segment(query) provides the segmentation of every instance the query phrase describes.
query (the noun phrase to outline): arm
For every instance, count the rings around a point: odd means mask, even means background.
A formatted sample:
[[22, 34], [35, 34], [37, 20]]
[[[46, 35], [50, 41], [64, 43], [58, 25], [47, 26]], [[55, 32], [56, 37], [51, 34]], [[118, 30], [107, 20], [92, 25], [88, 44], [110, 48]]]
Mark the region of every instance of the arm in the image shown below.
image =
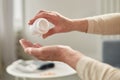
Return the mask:
[[76, 69], [76, 70], [78, 74], [82, 80], [120, 80], [120, 70], [118, 70], [106, 64], [104, 64], [95, 60], [85, 56], [81, 53], [67, 46], [58, 45], [50, 46], [42, 46], [38, 44], [33, 44], [30, 42], [26, 40], [22, 39], [21, 41], [20, 39], [20, 42], [22, 46], [26, 53], [27, 53], [37, 58], [38, 59], [42, 60], [59, 61], [64, 62], [73, 68]]
[[112, 66], [105, 64], [95, 60], [88, 57], [82, 57], [78, 62], [76, 68], [77, 71], [79, 76], [80, 76], [82, 80], [120, 80], [120, 70], [117, 69], [112, 67]]
[[[117, 69], [112, 67], [112, 66], [105, 64], [95, 60], [88, 57], [82, 57], [78, 62], [76, 66], [76, 71], [77, 69], [78, 74], [81, 78], [83, 80], [120, 80], [120, 70]], [[88, 26], [87, 26], [88, 28], [86, 32], [88, 33], [99, 34], [107, 35], [120, 34], [120, 13], [113, 13], [115, 14], [110, 14], [98, 16], [87, 18], [86, 19], [88, 22]], [[78, 31], [82, 30], [80, 28], [79, 22], [82, 20], [75, 20], [73, 21], [77, 23], [76, 24]]]
[[[27, 54], [28, 53], [38, 58], [38, 59], [47, 60], [55, 60], [64, 62], [68, 64], [75, 69], [76, 69], [80, 77], [84, 80], [120, 80], [120, 75], [119, 77], [120, 71], [106, 64], [104, 64], [95, 60], [89, 58], [84, 56], [79, 52], [77, 52], [72, 49], [67, 47], [53, 46], [43, 47], [39, 48], [37, 47], [36, 49], [36, 45], [30, 45], [24, 48]], [[120, 14], [114, 14], [99, 16], [88, 18], [76, 20], [69, 19], [64, 17], [57, 13], [51, 12], [43, 11], [39, 13], [31, 20], [30, 20], [29, 24], [31, 24], [38, 18], [45, 18], [49, 20], [49, 21], [55, 25], [55, 27], [49, 31], [47, 32], [49, 33], [43, 34], [44, 38], [56, 33], [67, 32], [75, 30], [83, 32], [98, 34], [120, 34]], [[26, 44], [22, 41], [21, 44], [24, 45]], [[115, 25], [115, 29], [114, 27]], [[113, 30], [114, 28], [114, 32]], [[32, 48], [29, 48], [30, 47]]]
[[96, 17], [90, 18], [88, 18], [88, 22], [89, 26], [88, 29], [88, 33], [94, 33], [98, 34], [109, 35], [120, 34], [120, 13], [115, 13], [111, 14], [108, 14]]
[[57, 33], [61, 33], [73, 31], [77, 31], [89, 33], [98, 34], [108, 35], [115, 34], [120, 34], [120, 13], [116, 13], [103, 15], [91, 17], [80, 19], [71, 19], [67, 18], [56, 12], [52, 11], [40, 11], [36, 16], [29, 21], [29, 25], [32, 25], [36, 19], [41, 18], [45, 18], [50, 22], [53, 24], [54, 24], [54, 28], [52, 28], [52, 29], [48, 31], [49, 32], [45, 34], [44, 33], [43, 38], [45, 38], [52, 35]]
[[88, 33], [98, 34], [109, 35], [120, 34], [120, 13], [112, 13], [114, 14], [109, 14], [92, 17], [90, 17], [80, 20], [82, 19], [78, 20], [73, 20], [74, 25], [76, 28], [76, 30], [81, 31], [81, 29], [84, 33], [84, 31]]

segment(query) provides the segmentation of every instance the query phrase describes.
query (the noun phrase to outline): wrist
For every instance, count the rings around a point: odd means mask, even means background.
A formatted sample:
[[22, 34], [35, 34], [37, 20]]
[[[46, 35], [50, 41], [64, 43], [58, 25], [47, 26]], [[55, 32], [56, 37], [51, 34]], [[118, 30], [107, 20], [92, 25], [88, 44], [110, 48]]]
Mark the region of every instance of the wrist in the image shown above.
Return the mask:
[[84, 55], [78, 51], [72, 49], [71, 47], [67, 46], [62, 46], [61, 45], [57, 46], [57, 47], [59, 51], [58, 55], [59, 54], [60, 54], [57, 59], [59, 59], [57, 60], [65, 63], [72, 67], [74, 69], [76, 69], [76, 66], [78, 62]]
[[73, 19], [72, 22], [73, 26], [73, 30], [83, 32], [87, 32], [88, 28], [88, 20], [86, 19]]
[[84, 55], [77, 51], [75, 51], [71, 52], [68, 56], [68, 53], [63, 60], [65, 60], [63, 61], [74, 69], [76, 69], [76, 66], [78, 62]]

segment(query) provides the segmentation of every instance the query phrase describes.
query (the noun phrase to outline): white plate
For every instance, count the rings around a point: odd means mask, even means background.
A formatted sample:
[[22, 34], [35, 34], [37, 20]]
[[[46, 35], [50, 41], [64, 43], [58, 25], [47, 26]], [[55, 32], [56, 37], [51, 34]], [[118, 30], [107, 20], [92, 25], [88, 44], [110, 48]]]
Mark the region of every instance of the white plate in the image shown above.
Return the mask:
[[18, 70], [15, 68], [13, 68], [13, 65], [8, 66], [7, 69], [6, 69], [9, 74], [14, 76], [19, 77], [34, 78], [51, 78], [62, 77], [71, 75], [76, 74], [76, 71], [70, 67], [66, 64], [61, 62], [56, 62], [55, 60], [54, 64], [55, 62], [55, 67], [51, 69], [45, 70], [37, 70], [33, 72], [26, 72], [19, 70]]

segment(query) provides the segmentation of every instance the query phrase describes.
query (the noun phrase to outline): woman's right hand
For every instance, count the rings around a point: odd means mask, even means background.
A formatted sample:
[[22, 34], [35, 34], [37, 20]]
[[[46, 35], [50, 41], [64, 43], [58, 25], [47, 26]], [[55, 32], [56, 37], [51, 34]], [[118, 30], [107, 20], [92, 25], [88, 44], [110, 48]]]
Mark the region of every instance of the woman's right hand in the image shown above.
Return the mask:
[[74, 27], [73, 26], [72, 20], [65, 17], [56, 12], [52, 11], [47, 11], [44, 10], [40, 11], [40, 12], [36, 14], [36, 16], [29, 21], [29, 25], [32, 25], [36, 19], [41, 18], [45, 18], [46, 19], [54, 25], [54, 27], [47, 32], [47, 33], [43, 35], [43, 38], [45, 38], [54, 34], [59, 33], [68, 32], [72, 31]]

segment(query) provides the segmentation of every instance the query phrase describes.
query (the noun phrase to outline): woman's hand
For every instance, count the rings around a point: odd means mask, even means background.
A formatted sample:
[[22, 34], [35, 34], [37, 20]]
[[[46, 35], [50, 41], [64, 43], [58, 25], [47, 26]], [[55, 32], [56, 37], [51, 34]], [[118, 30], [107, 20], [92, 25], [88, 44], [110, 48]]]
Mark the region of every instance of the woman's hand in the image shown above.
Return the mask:
[[41, 45], [37, 43], [33, 44], [30, 42], [26, 40], [22, 39], [21, 38], [20, 43], [22, 46], [25, 52], [35, 57], [40, 60], [44, 60], [47, 61], [45, 60], [54, 61], [59, 61], [67, 63], [69, 65], [75, 69], [76, 65], [78, 61], [83, 55], [84, 54], [79, 53], [81, 52], [76, 51], [71, 48], [67, 46], [58, 45], [48, 46], [41, 46]]
[[56, 33], [60, 33], [72, 31], [73, 29], [71, 28], [74, 28], [72, 22], [72, 20], [65, 17], [56, 12], [52, 11], [47, 11], [43, 10], [41, 11], [38, 13], [37, 13], [35, 17], [29, 21], [29, 25], [32, 25], [36, 19], [41, 18], [45, 18], [46, 19], [54, 25], [54, 28], [53, 28], [47, 32], [47, 33], [43, 35], [43, 38], [45, 38]]

